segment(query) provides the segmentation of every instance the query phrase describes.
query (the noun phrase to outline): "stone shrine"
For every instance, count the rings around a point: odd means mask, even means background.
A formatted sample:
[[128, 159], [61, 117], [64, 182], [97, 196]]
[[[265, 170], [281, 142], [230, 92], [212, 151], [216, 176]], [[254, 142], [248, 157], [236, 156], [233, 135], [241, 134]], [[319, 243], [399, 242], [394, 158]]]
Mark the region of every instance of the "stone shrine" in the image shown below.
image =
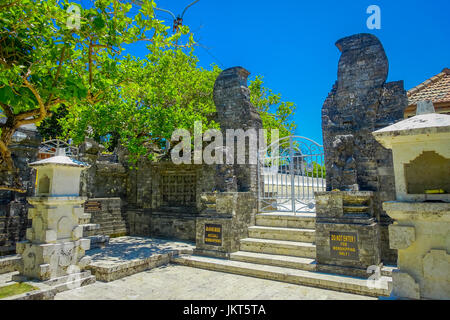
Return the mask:
[[398, 250], [398, 270], [393, 271], [393, 296], [414, 299], [450, 299], [450, 145], [450, 115], [434, 113], [434, 108], [431, 101], [419, 101], [417, 109], [417, 115], [372, 133], [379, 142], [393, 151], [395, 173], [396, 201], [383, 202], [383, 206], [389, 216], [393, 218], [395, 222], [389, 228], [390, 245], [392, 249]]
[[16, 280], [35, 279], [43, 281], [49, 281], [58, 279], [62, 281], [87, 280], [91, 281], [90, 272], [81, 272], [90, 262], [90, 258], [85, 256], [85, 251], [90, 248], [90, 240], [82, 238], [84, 229], [79, 225], [79, 221], [84, 215], [83, 204], [87, 198], [79, 196], [80, 173], [87, 166], [83, 163], [66, 156], [63, 148], [57, 150], [56, 156], [46, 159], [31, 163], [30, 167], [37, 169], [37, 183], [36, 196], [26, 199], [34, 206], [28, 210], [28, 215], [32, 222], [32, 226], [26, 232], [26, 241], [17, 243], [17, 253], [21, 254], [22, 258], [19, 268], [20, 275], [15, 277]]

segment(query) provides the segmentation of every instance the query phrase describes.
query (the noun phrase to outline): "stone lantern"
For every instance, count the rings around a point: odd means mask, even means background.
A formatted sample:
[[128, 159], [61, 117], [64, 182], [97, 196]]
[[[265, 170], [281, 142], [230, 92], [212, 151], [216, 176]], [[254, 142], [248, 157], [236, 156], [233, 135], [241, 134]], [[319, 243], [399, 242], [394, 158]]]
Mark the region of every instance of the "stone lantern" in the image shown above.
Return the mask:
[[393, 273], [393, 295], [400, 297], [418, 299], [422, 298], [431, 299], [450, 299], [450, 240], [450, 115], [434, 113], [434, 108], [431, 101], [418, 102], [417, 115], [377, 131], [373, 132], [374, 138], [387, 148], [392, 149], [394, 165], [396, 193], [396, 201], [384, 202], [383, 207], [389, 216], [395, 220], [394, 224], [389, 227], [389, 236], [390, 248], [398, 250], [398, 271]]
[[85, 251], [90, 248], [90, 239], [82, 239], [83, 230], [79, 223], [79, 218], [84, 214], [83, 205], [87, 198], [79, 196], [80, 173], [88, 166], [84, 163], [66, 156], [63, 148], [59, 148], [53, 157], [31, 163], [30, 167], [37, 169], [36, 188], [36, 195], [27, 199], [33, 206], [28, 212], [28, 216], [32, 221], [32, 226], [26, 231], [26, 241], [17, 243], [17, 251], [22, 257], [22, 262], [18, 269], [20, 273], [15, 280], [22, 281], [29, 278], [45, 281], [56, 279], [63, 279], [77, 275], [74, 279], [90, 278], [90, 272], [81, 272], [90, 262], [90, 258], [85, 256]]

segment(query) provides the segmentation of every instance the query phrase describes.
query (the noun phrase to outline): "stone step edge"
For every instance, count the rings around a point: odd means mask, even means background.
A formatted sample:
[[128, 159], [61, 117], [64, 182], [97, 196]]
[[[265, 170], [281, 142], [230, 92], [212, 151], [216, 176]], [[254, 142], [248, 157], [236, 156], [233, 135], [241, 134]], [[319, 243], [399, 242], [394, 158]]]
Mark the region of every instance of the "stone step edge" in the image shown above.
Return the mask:
[[296, 228], [282, 227], [278, 227], [264, 226], [254, 225], [256, 226], [252, 226], [248, 227], [249, 231], [250, 229], [259, 230], [268, 230], [272, 231], [289, 232], [294, 232], [298, 233], [303, 232], [311, 233], [315, 233], [315, 229], [309, 228]]
[[316, 215], [314, 214], [296, 215], [284, 213], [257, 213], [256, 215], [255, 213], [255, 218], [262, 218], [275, 219], [296, 220], [312, 220], [316, 219]]
[[268, 265], [275, 266], [305, 270], [314, 271], [316, 268], [316, 263], [315, 259], [302, 257], [282, 255], [253, 252], [243, 251], [239, 251], [230, 254], [230, 260], [234, 261], [238, 261], [263, 265]]
[[331, 290], [375, 297], [385, 296], [389, 296], [392, 289], [390, 278], [384, 277], [384, 282], [388, 288], [374, 289], [369, 288], [366, 284], [366, 279], [328, 274], [321, 273], [310, 271], [293, 269], [274, 266], [269, 266], [226, 260], [215, 258], [209, 258], [194, 256], [179, 255], [173, 257], [171, 261], [176, 264], [223, 272], [243, 275], [283, 282]]
[[255, 238], [245, 238], [240, 240], [241, 244], [244, 243], [254, 244], [259, 245], [269, 245], [292, 248], [293, 247], [299, 247], [315, 249], [316, 245], [311, 242], [302, 242], [298, 241], [280, 240], [269, 239]]

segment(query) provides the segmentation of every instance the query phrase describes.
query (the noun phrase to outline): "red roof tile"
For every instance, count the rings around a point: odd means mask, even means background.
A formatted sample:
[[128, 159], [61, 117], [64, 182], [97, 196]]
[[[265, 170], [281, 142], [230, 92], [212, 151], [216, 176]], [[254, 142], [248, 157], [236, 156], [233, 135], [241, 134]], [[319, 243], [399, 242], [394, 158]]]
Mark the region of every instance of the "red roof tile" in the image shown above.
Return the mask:
[[434, 103], [441, 103], [450, 102], [450, 68], [445, 68], [442, 72], [408, 91], [407, 94], [409, 102], [409, 106], [417, 104], [418, 101], [425, 100], [430, 100]]

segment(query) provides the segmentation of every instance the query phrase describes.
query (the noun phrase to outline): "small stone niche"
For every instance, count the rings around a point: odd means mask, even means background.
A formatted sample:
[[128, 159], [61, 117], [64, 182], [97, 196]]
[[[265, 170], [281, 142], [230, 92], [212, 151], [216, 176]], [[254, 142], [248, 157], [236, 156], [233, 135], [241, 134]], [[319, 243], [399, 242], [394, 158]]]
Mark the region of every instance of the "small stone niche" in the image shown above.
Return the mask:
[[47, 175], [43, 175], [39, 180], [37, 193], [43, 195], [45, 195], [50, 193], [50, 180], [48, 176]]
[[450, 160], [433, 151], [425, 151], [412, 161], [404, 165], [405, 180], [408, 194], [446, 194], [450, 193]]

